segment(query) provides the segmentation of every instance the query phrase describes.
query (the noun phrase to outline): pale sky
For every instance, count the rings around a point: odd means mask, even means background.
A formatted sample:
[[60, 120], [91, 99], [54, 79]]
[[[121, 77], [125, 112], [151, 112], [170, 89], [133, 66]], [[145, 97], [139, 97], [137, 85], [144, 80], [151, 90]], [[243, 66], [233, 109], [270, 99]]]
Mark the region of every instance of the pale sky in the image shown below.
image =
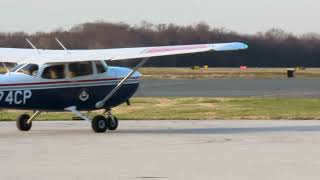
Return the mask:
[[175, 23], [181, 25], [191, 25], [200, 22], [205, 22], [214, 27], [221, 27], [241, 33], [250, 34], [276, 27], [295, 34], [301, 34], [309, 32], [320, 32], [320, 24], [319, 20], [320, 14], [320, 1], [316, 0], [0, 0], [0, 32], [23, 31], [31, 33], [37, 31], [47, 31], [54, 30], [59, 28], [68, 29], [75, 25], [85, 22], [89, 22], [101, 20], [112, 22], [123, 22], [134, 25], [138, 24], [144, 20], [153, 23]]

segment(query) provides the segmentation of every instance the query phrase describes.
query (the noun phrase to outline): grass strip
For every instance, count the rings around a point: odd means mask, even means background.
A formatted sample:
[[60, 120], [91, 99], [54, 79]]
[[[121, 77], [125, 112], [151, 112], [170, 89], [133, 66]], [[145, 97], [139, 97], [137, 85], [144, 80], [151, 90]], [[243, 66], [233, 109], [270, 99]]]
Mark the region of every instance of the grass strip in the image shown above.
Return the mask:
[[[316, 120], [320, 119], [320, 99], [288, 98], [200, 98], [133, 98], [131, 106], [123, 105], [114, 109], [113, 112], [119, 119], [124, 120], [211, 120], [218, 119], [222, 120], [226, 119], [235, 120], [245, 119], [254, 120], [276, 120], [280, 119], [287, 120]], [[73, 114], [65, 112], [58, 112], [56, 113], [44, 113], [37, 118], [40, 120], [72, 120]], [[24, 111], [6, 110], [0, 110], [0, 120], [6, 121], [10, 120], [14, 120]], [[101, 111], [95, 111], [88, 114], [91, 117], [101, 113]]]

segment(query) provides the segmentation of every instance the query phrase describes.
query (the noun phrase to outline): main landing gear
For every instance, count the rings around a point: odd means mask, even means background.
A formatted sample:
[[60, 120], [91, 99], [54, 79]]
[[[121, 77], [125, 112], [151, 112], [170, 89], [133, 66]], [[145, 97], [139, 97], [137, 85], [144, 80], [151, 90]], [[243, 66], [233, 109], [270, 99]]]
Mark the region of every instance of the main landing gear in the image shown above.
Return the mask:
[[73, 113], [90, 123], [94, 132], [99, 133], [103, 133], [107, 131], [105, 130], [110, 130], [112, 131], [117, 129], [119, 124], [118, 119], [114, 116], [112, 115], [111, 110], [112, 109], [106, 109], [104, 113], [103, 114], [105, 115], [99, 115], [95, 116], [92, 120], [90, 119], [86, 116], [79, 112], [75, 106], [72, 106], [64, 109]]
[[118, 119], [114, 116], [110, 116], [106, 117], [102, 115], [98, 115], [94, 117], [92, 121], [92, 128], [94, 132], [99, 133], [103, 133], [107, 131], [105, 130], [110, 130], [112, 131], [117, 129], [118, 125]]
[[106, 111], [108, 112], [106, 117], [102, 115], [98, 115], [93, 118], [92, 123], [91, 121], [93, 131], [97, 133], [103, 133], [107, 131], [105, 130], [109, 130], [113, 131], [117, 129], [119, 124], [119, 122], [117, 118], [111, 114], [110, 110]]

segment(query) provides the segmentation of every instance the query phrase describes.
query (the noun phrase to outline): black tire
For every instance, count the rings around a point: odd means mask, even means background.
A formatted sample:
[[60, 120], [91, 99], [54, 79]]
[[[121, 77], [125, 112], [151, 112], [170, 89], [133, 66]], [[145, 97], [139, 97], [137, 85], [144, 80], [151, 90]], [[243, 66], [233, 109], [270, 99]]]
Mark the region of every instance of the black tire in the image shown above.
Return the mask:
[[17, 118], [16, 123], [17, 128], [21, 131], [28, 131], [30, 130], [32, 126], [32, 122], [28, 124], [27, 121], [29, 120], [30, 116], [27, 114], [23, 114], [21, 115]]
[[105, 131], [109, 128], [108, 127], [107, 121], [105, 117], [101, 115], [97, 115], [99, 116], [95, 116], [92, 121], [92, 128], [94, 132], [98, 133], [102, 133], [107, 132]]
[[115, 130], [118, 128], [119, 123], [118, 119], [114, 116], [108, 116], [107, 121], [108, 126], [108, 130], [114, 131]]

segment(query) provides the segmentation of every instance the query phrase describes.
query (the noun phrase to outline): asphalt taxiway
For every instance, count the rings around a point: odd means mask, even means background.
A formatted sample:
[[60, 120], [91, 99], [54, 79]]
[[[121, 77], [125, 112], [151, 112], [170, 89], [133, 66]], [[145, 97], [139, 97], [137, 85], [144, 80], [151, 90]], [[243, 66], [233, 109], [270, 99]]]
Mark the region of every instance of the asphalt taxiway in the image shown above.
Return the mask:
[[308, 78], [302, 79], [296, 78], [298, 79], [217, 79], [207, 80], [203, 79], [185, 80], [143, 80], [137, 93], [136, 96], [145, 97], [151, 96], [152, 97], [160, 97], [158, 96], [173, 97], [246, 97], [250, 96], [261, 97], [320, 97], [320, 86], [319, 79], [312, 79]]
[[279, 180], [288, 179], [319, 179], [320, 161], [320, 121], [217, 121], [121, 121], [120, 127], [118, 131], [101, 134], [94, 134], [91, 130], [90, 125], [85, 122], [35, 122], [31, 132], [17, 132], [14, 122], [0, 122], [0, 180], [7, 180], [11, 179], [18, 180], [30, 179], [35, 180], [70, 180], [93, 179], [97, 180], [114, 179], [171, 179], [175, 180], [198, 179], [262, 180], [267, 179]]

